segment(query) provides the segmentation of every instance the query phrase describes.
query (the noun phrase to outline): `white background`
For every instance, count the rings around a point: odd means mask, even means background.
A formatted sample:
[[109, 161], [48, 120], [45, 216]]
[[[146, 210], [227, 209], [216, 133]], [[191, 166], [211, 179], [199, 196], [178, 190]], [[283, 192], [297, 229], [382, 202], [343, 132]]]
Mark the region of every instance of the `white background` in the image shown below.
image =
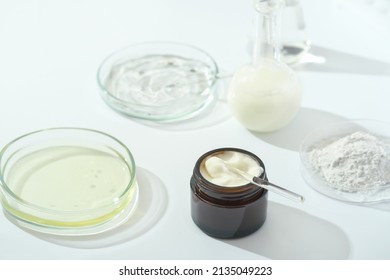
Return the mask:
[[[104, 131], [123, 141], [133, 153], [138, 167], [145, 211], [140, 210], [129, 224], [107, 235], [81, 239], [56, 238], [23, 230], [12, 223], [1, 212], [0, 219], [0, 259], [287, 259], [390, 259], [390, 210], [356, 206], [332, 200], [314, 191], [305, 183], [300, 175], [298, 149], [303, 138], [310, 130], [332, 121], [361, 118], [389, 121], [390, 88], [389, 67], [382, 63], [390, 63], [390, 14], [388, 1], [302, 1], [309, 39], [330, 59], [328, 64], [298, 70], [305, 91], [302, 108], [295, 120], [287, 127], [277, 132], [266, 134], [255, 134], [248, 131], [232, 118], [223, 102], [218, 105], [220, 110], [191, 121], [168, 125], [159, 125], [141, 122], [119, 115], [104, 104], [99, 95], [96, 80], [96, 71], [102, 59], [113, 51], [134, 43], [155, 40], [180, 41], [200, 47], [212, 55], [225, 73], [231, 73], [250, 58], [247, 51], [252, 29], [252, 5], [250, 0], [186, 0], [142, 0], [52, 1], [0, 0], [0, 146], [27, 132], [48, 127], [69, 126], [85, 127]], [[216, 240], [202, 233], [193, 223], [190, 217], [189, 182], [195, 162], [200, 155], [212, 149], [233, 146], [249, 150], [263, 159], [270, 180], [306, 196], [306, 203], [299, 205], [271, 194], [267, 221], [259, 231], [249, 237], [235, 240]], [[379, 8], [368, 3], [387, 4]]]

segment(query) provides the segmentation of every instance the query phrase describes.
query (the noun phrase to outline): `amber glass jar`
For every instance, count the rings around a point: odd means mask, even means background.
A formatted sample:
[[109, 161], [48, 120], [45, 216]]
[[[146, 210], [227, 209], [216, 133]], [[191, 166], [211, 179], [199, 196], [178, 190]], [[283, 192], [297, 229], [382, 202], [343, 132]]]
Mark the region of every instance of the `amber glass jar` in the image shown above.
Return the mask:
[[191, 213], [193, 221], [202, 231], [211, 236], [219, 238], [234, 238], [246, 236], [258, 230], [265, 222], [267, 209], [267, 190], [250, 183], [241, 186], [231, 187], [216, 185], [207, 180], [202, 174], [200, 169], [201, 165], [206, 158], [212, 155], [226, 151], [231, 151], [245, 154], [255, 160], [264, 170], [258, 177], [267, 180], [264, 163], [257, 156], [245, 150], [234, 148], [222, 148], [210, 151], [200, 157], [196, 163], [193, 172], [190, 183], [191, 189]]

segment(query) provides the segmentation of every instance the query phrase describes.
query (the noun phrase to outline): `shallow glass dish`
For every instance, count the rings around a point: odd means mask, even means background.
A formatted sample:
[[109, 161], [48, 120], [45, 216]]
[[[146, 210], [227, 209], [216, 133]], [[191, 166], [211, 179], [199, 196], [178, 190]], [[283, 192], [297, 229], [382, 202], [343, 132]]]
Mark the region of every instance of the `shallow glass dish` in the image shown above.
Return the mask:
[[[374, 185], [359, 189], [354, 191], [341, 186], [332, 184], [327, 181], [314, 166], [310, 158], [310, 152], [314, 149], [324, 144], [328, 144], [340, 138], [356, 132], [366, 132], [376, 137], [386, 144], [386, 158], [390, 163], [390, 124], [385, 122], [372, 120], [352, 120], [348, 121], [339, 122], [322, 127], [314, 131], [307, 136], [303, 142], [300, 149], [301, 171], [304, 179], [313, 189], [329, 197], [340, 200], [345, 202], [363, 204], [376, 203], [390, 200], [390, 181], [384, 184], [378, 185]], [[390, 166], [388, 166], [383, 171], [390, 175]]]
[[135, 163], [132, 154], [125, 145], [110, 135], [94, 130], [78, 128], [54, 128], [33, 132], [19, 137], [8, 144], [0, 151], [0, 171], [1, 201], [6, 214], [13, 222], [34, 230], [47, 233], [65, 235], [85, 235], [99, 233], [110, 229], [125, 221], [135, 207], [137, 200], [137, 188]]
[[215, 98], [218, 69], [217, 65], [213, 58], [202, 50], [186, 44], [167, 42], [149, 42], [132, 45], [113, 53], [102, 62], [98, 70], [97, 79], [101, 96], [106, 103], [115, 110], [135, 118], [157, 121], [170, 121], [186, 119], [195, 115], [212, 102]]

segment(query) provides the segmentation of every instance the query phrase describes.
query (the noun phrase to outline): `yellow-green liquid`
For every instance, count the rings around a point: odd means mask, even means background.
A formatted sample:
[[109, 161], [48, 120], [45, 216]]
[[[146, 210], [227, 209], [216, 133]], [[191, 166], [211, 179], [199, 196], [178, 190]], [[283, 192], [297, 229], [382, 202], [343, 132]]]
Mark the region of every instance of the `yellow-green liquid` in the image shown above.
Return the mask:
[[[131, 195], [118, 204], [118, 200], [128, 189], [131, 178], [130, 169], [126, 162], [118, 156], [94, 149], [75, 146], [61, 146], [42, 149], [26, 155], [13, 164], [7, 178], [7, 184], [19, 198], [33, 205], [58, 212], [75, 213], [97, 209], [96, 215], [90, 214], [84, 217], [74, 216], [55, 219], [50, 216], [45, 217], [37, 216], [33, 213], [27, 213], [23, 208], [13, 207], [12, 212], [23, 219], [34, 220], [31, 222], [43, 223], [48, 225], [63, 226], [83, 226], [101, 222], [120, 212], [126, 203], [131, 199]], [[112, 210], [110, 207], [101, 209], [112, 203]]]

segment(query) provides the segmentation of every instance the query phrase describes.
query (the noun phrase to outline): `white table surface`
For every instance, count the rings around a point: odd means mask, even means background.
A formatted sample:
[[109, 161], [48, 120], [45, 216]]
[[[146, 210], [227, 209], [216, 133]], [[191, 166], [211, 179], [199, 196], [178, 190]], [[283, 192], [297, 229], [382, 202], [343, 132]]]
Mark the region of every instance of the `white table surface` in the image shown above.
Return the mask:
[[[382, 10], [362, 13], [361, 5], [368, 1], [345, 1], [306, 0], [302, 1], [309, 36], [317, 50], [328, 55], [329, 63], [298, 70], [304, 90], [302, 110], [288, 127], [274, 133], [258, 134], [249, 132], [231, 117], [225, 103], [220, 102], [217, 110], [193, 120], [169, 125], [148, 124], [117, 114], [100, 99], [96, 82], [96, 71], [102, 59], [113, 51], [133, 43], [158, 40], [180, 41], [198, 46], [211, 54], [226, 73], [232, 73], [239, 65], [249, 61], [247, 48], [252, 28], [252, 8], [250, 0], [186, 0], [109, 0], [58, 1], [40, 0], [0, 0], [0, 147], [20, 135], [41, 128], [65, 126], [87, 127], [104, 131], [122, 140], [133, 153], [138, 167], [142, 206], [128, 224], [106, 235], [81, 239], [56, 238], [25, 231], [13, 224], [0, 211], [0, 259], [285, 259], [390, 259], [390, 205], [383, 205], [382, 209], [352, 205], [333, 200], [316, 192], [305, 183], [300, 174], [298, 148], [304, 136], [315, 127], [337, 120], [366, 118], [390, 121], [390, 67], [384, 63], [390, 63], [390, 14], [388, 0], [378, 1], [386, 4]], [[300, 205], [270, 193], [267, 221], [259, 231], [248, 237], [234, 240], [218, 240], [205, 235], [195, 226], [190, 217], [189, 182], [195, 162], [200, 155], [214, 148], [228, 146], [243, 148], [257, 154], [265, 162], [269, 179], [304, 195], [307, 201]], [[377, 21], [370, 21], [373, 12], [381, 13]]]

